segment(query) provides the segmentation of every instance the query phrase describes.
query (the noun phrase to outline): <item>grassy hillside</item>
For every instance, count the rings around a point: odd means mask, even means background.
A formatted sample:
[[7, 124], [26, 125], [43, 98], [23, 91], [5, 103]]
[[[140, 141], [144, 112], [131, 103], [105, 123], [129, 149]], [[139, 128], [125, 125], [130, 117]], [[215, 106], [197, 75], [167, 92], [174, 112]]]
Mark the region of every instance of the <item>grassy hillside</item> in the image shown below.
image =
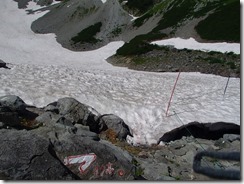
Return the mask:
[[159, 39], [163, 39], [166, 35], [164, 34], [160, 34], [153, 33], [149, 34], [141, 35], [137, 36], [129, 42], [124, 44], [122, 47], [117, 50], [116, 55], [125, 55], [123, 56], [132, 55], [138, 55], [143, 54], [155, 49], [159, 49], [160, 47], [156, 45], [150, 44], [147, 42]]
[[237, 0], [231, 0], [233, 1], [229, 1], [226, 5], [219, 7], [216, 12], [213, 13], [204, 20], [199, 23], [196, 27], [196, 30], [203, 39], [212, 40], [220, 40], [236, 42], [240, 42], [240, 2]]
[[[129, 0], [124, 4], [124, 8], [129, 12], [133, 12], [133, 14], [137, 15], [141, 15], [148, 11], [150, 9], [157, 3], [161, 0]], [[124, 0], [119, 0], [121, 4]]]
[[[176, 30], [186, 21], [188, 21], [208, 15], [203, 21], [196, 25], [195, 29], [202, 39], [210, 40], [215, 41], [240, 42], [240, 2], [237, 0], [218, 0], [214, 1], [206, 0], [164, 0], [156, 4], [140, 17], [134, 21], [133, 26], [137, 28], [143, 25], [150, 17], [157, 16], [161, 15], [162, 17], [158, 24], [152, 31], [147, 34], [138, 36], [133, 39], [128, 43], [124, 44], [124, 46], [117, 51], [117, 55], [133, 55], [142, 54], [151, 51], [155, 46], [150, 45], [149, 42], [153, 40], [160, 39], [168, 36], [173, 37]], [[137, 0], [131, 0], [130, 2], [134, 1], [133, 5], [139, 7], [144, 4], [138, 5]], [[162, 32], [170, 27], [171, 32], [166, 34]]]

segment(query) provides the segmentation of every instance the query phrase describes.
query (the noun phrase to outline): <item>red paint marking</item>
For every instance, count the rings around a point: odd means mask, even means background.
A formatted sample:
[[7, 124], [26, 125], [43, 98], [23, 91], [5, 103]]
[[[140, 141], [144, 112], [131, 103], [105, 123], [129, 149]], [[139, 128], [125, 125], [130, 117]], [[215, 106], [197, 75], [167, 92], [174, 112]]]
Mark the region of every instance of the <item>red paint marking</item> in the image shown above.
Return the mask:
[[111, 175], [113, 174], [115, 170], [112, 166], [113, 164], [109, 162], [110, 163], [105, 164], [107, 165], [96, 166], [94, 170], [94, 175], [97, 177], [103, 177], [105, 175]]
[[112, 164], [109, 162], [107, 165], [107, 169], [105, 170], [105, 174], [112, 175], [114, 171], [114, 168], [112, 168]]
[[122, 177], [125, 173], [121, 168], [119, 171], [118, 169], [118, 175]]
[[80, 155], [65, 157], [64, 159], [64, 163], [65, 165], [80, 164], [78, 168], [81, 174], [83, 174], [88, 168], [96, 159], [96, 155], [93, 153], [89, 153], [91, 154]]

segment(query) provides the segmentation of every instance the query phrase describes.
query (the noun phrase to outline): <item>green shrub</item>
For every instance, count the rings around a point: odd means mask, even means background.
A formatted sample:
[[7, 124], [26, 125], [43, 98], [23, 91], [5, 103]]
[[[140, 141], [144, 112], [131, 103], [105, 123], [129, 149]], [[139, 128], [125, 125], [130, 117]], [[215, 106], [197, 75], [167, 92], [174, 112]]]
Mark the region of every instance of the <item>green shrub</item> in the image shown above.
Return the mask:
[[207, 53], [210, 55], [213, 55], [221, 53], [216, 51], [215, 51], [211, 51]]
[[133, 166], [134, 164], [135, 170], [135, 176], [141, 176], [145, 173], [144, 172], [145, 169], [141, 167], [141, 165], [137, 160], [133, 159], [132, 162]]
[[177, 1], [172, 1], [174, 2], [170, 5], [173, 7], [164, 14], [162, 19], [159, 22], [157, 27], [153, 29], [155, 30], [153, 31], [158, 31], [176, 25], [188, 16], [190, 16], [190, 12], [194, 9], [195, 3], [195, 1], [193, 0], [175, 0]]
[[198, 33], [203, 39], [214, 40], [240, 42], [240, 2], [236, 0], [231, 1], [231, 2], [224, 6], [219, 7], [217, 11], [208, 16], [207, 18], [200, 22], [199, 23], [195, 28]]
[[154, 2], [154, 0], [127, 0], [129, 1], [125, 4], [131, 9], [135, 9], [139, 10], [140, 13], [144, 13], [145, 12], [153, 6]]
[[165, 34], [153, 33], [147, 33], [149, 34], [141, 35], [137, 36], [129, 42], [124, 44], [122, 47], [117, 50], [116, 54], [119, 55], [125, 55], [123, 56], [130, 55], [138, 55], [146, 53], [155, 49], [160, 49], [160, 46], [153, 44], [147, 43], [149, 42], [157, 39], [161, 39], [165, 37]]
[[138, 55], [146, 53], [155, 49], [158, 49], [159, 47], [160, 46], [150, 44], [145, 42], [139, 42], [141, 43], [135, 42], [131, 41], [133, 42], [126, 43], [120, 48], [117, 50], [116, 54], [119, 55], [125, 55], [123, 56], [130, 55]]
[[111, 34], [113, 34], [115, 36], [119, 36], [117, 35], [121, 34], [122, 30], [120, 27], [115, 28], [114, 30], [112, 30]]
[[206, 60], [211, 64], [220, 63], [221, 64], [225, 63], [225, 60], [223, 60], [218, 58], [212, 57], [208, 57], [204, 59]]
[[231, 69], [236, 69], [237, 68], [234, 62], [227, 62], [227, 65], [229, 65]]
[[100, 27], [101, 29], [102, 24], [103, 23], [99, 22], [95, 24], [86, 28], [85, 29], [78, 33], [78, 35], [70, 39], [76, 44], [77, 43], [97, 43], [99, 40], [93, 37], [99, 32], [100, 32]]
[[139, 65], [145, 63], [147, 60], [145, 58], [139, 57], [135, 57], [137, 58], [133, 58], [132, 61], [137, 65]]
[[146, 13], [140, 17], [136, 19], [133, 23], [134, 28], [135, 27], [139, 27], [143, 25], [144, 21], [148, 19], [154, 15], [152, 14], [148, 12], [149, 13]]

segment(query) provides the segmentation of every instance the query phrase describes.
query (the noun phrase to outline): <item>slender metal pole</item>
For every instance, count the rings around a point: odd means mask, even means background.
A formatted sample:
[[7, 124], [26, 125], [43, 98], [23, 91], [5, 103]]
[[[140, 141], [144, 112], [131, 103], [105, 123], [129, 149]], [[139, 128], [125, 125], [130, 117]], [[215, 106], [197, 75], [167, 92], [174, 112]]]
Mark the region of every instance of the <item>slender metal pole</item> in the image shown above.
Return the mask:
[[223, 97], [224, 97], [229, 83], [230, 77], [231, 76], [229, 76], [225, 87]]
[[170, 100], [169, 100], [166, 112], [166, 118], [168, 116], [168, 112], [171, 102], [173, 96], [176, 86], [177, 83], [181, 72], [179, 72], [174, 85], [173, 89], [171, 93]]

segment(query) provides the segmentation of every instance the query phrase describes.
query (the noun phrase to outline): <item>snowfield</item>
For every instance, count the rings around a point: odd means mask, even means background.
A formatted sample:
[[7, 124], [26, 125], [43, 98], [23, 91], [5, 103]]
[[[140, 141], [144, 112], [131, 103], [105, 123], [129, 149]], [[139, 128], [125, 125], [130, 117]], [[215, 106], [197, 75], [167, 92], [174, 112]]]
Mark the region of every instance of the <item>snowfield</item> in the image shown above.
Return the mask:
[[[17, 8], [17, 3], [12, 0], [0, 0], [0, 18], [1, 22], [0, 31], [0, 58], [7, 63], [11, 70], [3, 69], [0, 68], [0, 96], [13, 94], [21, 97], [26, 103], [40, 107], [44, 106], [63, 97], [73, 97], [81, 102], [91, 106], [102, 114], [107, 113], [112, 113], [120, 116], [131, 129], [133, 133], [134, 137], [128, 137], [128, 142], [135, 144], [150, 144], [155, 143], [164, 133], [182, 125], [194, 121], [205, 122], [203, 123], [222, 121], [240, 124], [240, 78], [230, 78], [229, 84], [225, 96], [223, 95], [227, 80], [226, 77], [196, 73], [181, 73], [171, 104], [168, 118], [165, 114], [168, 103], [175, 80], [178, 74], [176, 73], [160, 73], [133, 71], [125, 68], [115, 67], [107, 63], [105, 59], [114, 54], [124, 42], [113, 42], [97, 50], [85, 52], [73, 52], [63, 48], [56, 42], [54, 34], [39, 35], [32, 32], [30, 28], [31, 23], [47, 12], [40, 12], [28, 15], [25, 10]], [[28, 9], [38, 9], [34, 2], [30, 2]], [[182, 121], [178, 120], [177, 115]]]
[[169, 45], [173, 46], [178, 49], [182, 49], [186, 48], [194, 50], [200, 50], [208, 52], [211, 51], [215, 51], [224, 53], [227, 52], [233, 52], [237, 54], [240, 54], [240, 44], [238, 43], [228, 43], [224, 42], [220, 43], [201, 43], [197, 42], [194, 38], [185, 39], [179, 38], [170, 38], [172, 39], [161, 40], [152, 42], [152, 44], [163, 45]]

